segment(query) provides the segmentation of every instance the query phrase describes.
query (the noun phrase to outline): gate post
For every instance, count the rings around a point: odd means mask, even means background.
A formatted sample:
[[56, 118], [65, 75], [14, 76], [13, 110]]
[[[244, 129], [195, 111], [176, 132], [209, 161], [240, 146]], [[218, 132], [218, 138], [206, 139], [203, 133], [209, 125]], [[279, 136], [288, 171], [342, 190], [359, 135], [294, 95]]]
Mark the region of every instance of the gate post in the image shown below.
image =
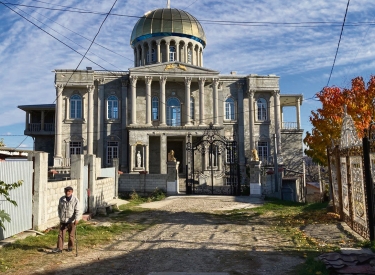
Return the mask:
[[[339, 209], [338, 209], [340, 217], [340, 219], [343, 219], [344, 216], [343, 211], [343, 207], [342, 190], [341, 171], [341, 163], [339, 146], [337, 145], [336, 145], [335, 149], [335, 153], [336, 171], [337, 180], [338, 194], [338, 203]], [[349, 162], [347, 159], [346, 164], [350, 163]], [[349, 171], [348, 169], [345, 171]]]
[[369, 141], [367, 137], [364, 137], [362, 141], [363, 143], [363, 154], [365, 181], [366, 185], [367, 205], [367, 209], [369, 225], [370, 241], [374, 241], [374, 206], [374, 197], [373, 182], [371, 174], [370, 155], [370, 146]]

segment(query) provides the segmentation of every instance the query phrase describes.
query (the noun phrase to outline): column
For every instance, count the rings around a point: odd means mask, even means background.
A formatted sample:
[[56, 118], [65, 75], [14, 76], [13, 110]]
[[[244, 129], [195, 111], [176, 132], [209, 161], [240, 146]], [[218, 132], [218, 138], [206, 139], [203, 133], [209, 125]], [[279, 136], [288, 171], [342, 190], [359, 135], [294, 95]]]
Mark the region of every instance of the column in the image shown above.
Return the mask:
[[192, 78], [190, 77], [185, 77], [185, 96], [186, 118], [185, 125], [187, 126], [192, 125], [191, 122], [190, 104], [190, 96], [191, 98], [190, 91], [191, 82]]
[[176, 43], [175, 48], [176, 46], [176, 61], [179, 61], [181, 59], [179, 58], [180, 50], [179, 43]]
[[61, 145], [62, 139], [62, 99], [63, 85], [61, 84], [57, 84], [59, 85], [55, 85], [56, 89], [56, 100], [55, 129], [56, 129], [55, 134], [55, 157], [62, 158], [62, 147], [61, 149], [62, 143]]
[[146, 59], [145, 48], [143, 44], [141, 46], [141, 64], [139, 65], [143, 66], [147, 63], [145, 61]]
[[205, 124], [205, 108], [204, 91], [204, 86], [206, 79], [207, 78], [200, 78], [198, 79], [199, 87], [199, 117], [200, 121], [199, 125], [202, 126], [206, 125]]
[[121, 110], [122, 110], [121, 114], [122, 132], [121, 153], [121, 171], [126, 172], [128, 171], [128, 163], [127, 159], [128, 145], [127, 128], [126, 130], [127, 124], [127, 110], [128, 110], [127, 106], [128, 86], [128, 80], [126, 79], [121, 79], [122, 87], [121, 94], [122, 99], [121, 104], [122, 102]]
[[218, 91], [219, 79], [217, 78], [213, 78], [212, 86], [213, 88], [213, 123], [215, 126], [219, 125], [218, 120], [218, 115], [219, 117], [218, 110]]
[[298, 98], [297, 101], [296, 111], [297, 121], [297, 129], [299, 130], [301, 129], [300, 114], [300, 98]]
[[170, 42], [166, 42], [166, 62], [167, 62], [171, 61], [169, 60], [170, 48], [169, 49], [170, 45]]
[[105, 109], [104, 88], [104, 79], [97, 79], [98, 87], [98, 99], [97, 120], [98, 121], [97, 128], [97, 140], [98, 144], [97, 147], [97, 151], [96, 153], [98, 157], [102, 158], [102, 166], [105, 162], [105, 158], [103, 154], [104, 140], [104, 125]]
[[161, 63], [161, 52], [160, 45], [160, 41], [158, 41], [157, 44], [157, 63]]
[[188, 45], [187, 45], [185, 41], [184, 48], [184, 62], [187, 63], [188, 63], [187, 50]]
[[163, 174], [167, 174], [167, 163], [166, 165], [167, 159], [167, 136], [164, 134], [163, 133], [160, 137], [160, 173]]
[[137, 56], [136, 63], [137, 65], [135, 66], [140, 66], [140, 61], [139, 63], [140, 59], [140, 55], [139, 48], [137, 45], [136, 52], [136, 58]]
[[131, 86], [131, 125], [135, 125], [137, 124], [136, 119], [136, 90], [137, 76], [130, 76]]
[[151, 126], [152, 126], [151, 117], [151, 89], [152, 77], [148, 76], [145, 77], [146, 91], [146, 125]]
[[137, 49], [134, 49], [134, 67], [137, 67]]
[[94, 108], [93, 95], [95, 86], [93, 85], [87, 85], [88, 99], [88, 111], [87, 130], [87, 153], [88, 155], [92, 155], [93, 153], [93, 144], [94, 116]]
[[250, 146], [250, 151], [251, 153], [254, 148], [254, 92], [253, 90], [249, 90], [248, 92], [249, 102], [249, 124]]
[[43, 109], [41, 112], [41, 131], [44, 131], [45, 129], [44, 125], [45, 119], [44, 115], [45, 117], [45, 112]]
[[145, 172], [146, 170], [149, 174], [149, 145], [145, 145], [145, 157], [144, 155], [145, 163]]
[[152, 64], [152, 43], [149, 43], [148, 46], [149, 53], [149, 57], [148, 64]]
[[29, 111], [25, 111], [26, 115], [26, 121], [25, 119], [26, 123], [25, 126], [25, 130], [28, 131], [30, 130], [29, 126], [30, 120], [29, 121], [30, 118]]
[[135, 161], [135, 147], [134, 145], [130, 145], [130, 166], [129, 164], [130, 171], [128, 172], [132, 172], [134, 170], [135, 164], [134, 159]]
[[165, 86], [167, 78], [168, 77], [162, 76], [160, 76], [160, 97], [159, 101], [160, 117], [160, 126], [166, 126], [166, 105], [165, 90]]
[[280, 122], [280, 92], [279, 90], [275, 90], [274, 93], [274, 103], [275, 121], [275, 128], [276, 140], [276, 144], [277, 148], [278, 156], [281, 155], [281, 142], [280, 137], [281, 139]]
[[245, 137], [244, 128], [244, 111], [243, 102], [244, 98], [243, 93], [243, 89], [244, 83], [238, 81], [237, 86], [237, 97], [238, 107], [237, 111], [238, 131], [238, 136], [237, 140], [239, 148], [238, 149], [239, 163], [241, 178], [241, 184], [245, 184], [244, 183], [246, 177], [245, 158], [245, 146], [244, 141]]
[[201, 49], [200, 52], [200, 66], [203, 67], [203, 49]]
[[145, 171], [145, 146], [142, 146], [142, 167]]

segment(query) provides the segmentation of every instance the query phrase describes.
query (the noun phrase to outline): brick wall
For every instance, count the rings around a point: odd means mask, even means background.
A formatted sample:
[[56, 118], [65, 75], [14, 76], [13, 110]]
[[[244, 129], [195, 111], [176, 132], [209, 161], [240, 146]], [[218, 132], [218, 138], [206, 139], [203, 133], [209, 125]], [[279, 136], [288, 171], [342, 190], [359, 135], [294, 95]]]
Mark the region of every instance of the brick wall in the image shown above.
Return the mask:
[[96, 180], [96, 193], [95, 197], [97, 206], [101, 206], [104, 205], [114, 198], [115, 194], [115, 179], [113, 178], [101, 178]]

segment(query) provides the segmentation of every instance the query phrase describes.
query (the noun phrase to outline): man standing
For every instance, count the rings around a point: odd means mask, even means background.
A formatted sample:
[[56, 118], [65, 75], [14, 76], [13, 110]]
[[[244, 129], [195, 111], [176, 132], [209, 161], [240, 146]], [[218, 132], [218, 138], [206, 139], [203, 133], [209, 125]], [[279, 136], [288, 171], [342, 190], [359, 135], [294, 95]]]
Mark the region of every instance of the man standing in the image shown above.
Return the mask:
[[67, 230], [69, 235], [68, 247], [67, 251], [71, 252], [73, 249], [76, 226], [78, 222], [79, 208], [79, 201], [77, 197], [73, 196], [73, 188], [70, 186], [64, 188], [65, 196], [63, 196], [59, 199], [58, 210], [58, 214], [60, 221], [60, 225], [57, 246], [58, 247], [52, 251], [55, 253], [61, 253], [63, 249], [65, 234]]

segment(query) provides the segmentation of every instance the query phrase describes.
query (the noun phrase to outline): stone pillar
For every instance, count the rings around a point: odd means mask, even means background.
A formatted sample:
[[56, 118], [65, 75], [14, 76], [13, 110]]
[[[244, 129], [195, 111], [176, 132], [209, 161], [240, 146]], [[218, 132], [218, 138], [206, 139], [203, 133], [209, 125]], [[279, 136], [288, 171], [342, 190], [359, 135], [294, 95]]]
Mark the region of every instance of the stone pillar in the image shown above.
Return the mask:
[[185, 42], [184, 47], [184, 62], [187, 63], [188, 63], [188, 58], [187, 54], [188, 48], [187, 50], [188, 46]]
[[137, 76], [130, 76], [131, 86], [131, 121], [131, 125], [135, 125], [137, 124], [136, 117], [136, 110], [137, 112], [136, 105], [137, 105], [136, 102], [137, 98], [136, 97], [136, 92]]
[[114, 198], [118, 198], [118, 193], [119, 173], [118, 175], [119, 160], [116, 158], [115, 157], [112, 161], [113, 166], [115, 169], [115, 175], [114, 182], [115, 180], [114, 193]]
[[152, 43], [149, 43], [148, 46], [149, 57], [148, 64], [152, 64]]
[[89, 213], [93, 213], [94, 215], [96, 214], [97, 206], [97, 202], [100, 195], [99, 192], [102, 190], [97, 190], [96, 181], [96, 168], [97, 170], [96, 163], [96, 156], [94, 155], [86, 155], [85, 163], [89, 164], [88, 165], [88, 175], [89, 180], [88, 184], [90, 192], [89, 203]]
[[63, 124], [62, 117], [62, 111], [63, 113], [62, 106], [62, 101], [63, 85], [61, 84], [57, 84], [59, 85], [55, 85], [56, 89], [56, 101], [55, 122], [55, 157], [58, 158], [62, 158], [62, 122]]
[[152, 77], [148, 76], [145, 77], [146, 91], [146, 125], [151, 126], [152, 126], [151, 117], [151, 89]]
[[143, 66], [147, 63], [145, 61], [146, 59], [145, 48], [143, 44], [141, 46], [141, 64], [139, 65]]
[[190, 77], [185, 77], [185, 95], [186, 119], [185, 125], [188, 126], [193, 124], [191, 124], [190, 107], [190, 96], [191, 98], [190, 91], [191, 82], [192, 78]]
[[136, 52], [136, 59], [137, 57], [136, 63], [137, 65], [135, 66], [140, 66], [140, 55], [139, 48], [137, 45]]
[[203, 67], [203, 48], [200, 52], [200, 66]]
[[103, 155], [104, 139], [104, 122], [105, 110], [104, 87], [104, 79], [97, 79], [98, 85], [98, 99], [97, 120], [98, 121], [97, 128], [97, 143], [98, 141], [97, 150], [97, 155], [103, 160], [105, 159]]
[[121, 114], [122, 131], [121, 152], [121, 171], [126, 172], [128, 172], [128, 159], [127, 161], [128, 156], [127, 151], [128, 153], [128, 143], [127, 128], [126, 130], [127, 124], [127, 112], [128, 108], [127, 106], [128, 86], [128, 81], [127, 79], [123, 79], [121, 80], [122, 86], [121, 94], [122, 99]]
[[276, 140], [278, 156], [281, 155], [281, 139], [280, 120], [280, 92], [279, 90], [275, 90], [274, 93], [274, 103], [275, 121], [275, 128]]
[[87, 192], [84, 188], [84, 155], [78, 154], [76, 154], [71, 156], [71, 167], [70, 176], [72, 180], [77, 180], [77, 187], [74, 191], [74, 195], [79, 199], [80, 205], [80, 216], [85, 212], [84, 205], [84, 197], [87, 193]]
[[163, 133], [160, 137], [160, 173], [162, 174], [166, 174], [167, 172], [167, 164], [166, 166], [167, 160], [167, 136], [164, 134]]
[[255, 148], [254, 145], [254, 92], [253, 90], [249, 90], [248, 92], [249, 100], [249, 124], [250, 146], [250, 153]]
[[297, 101], [296, 111], [297, 123], [297, 129], [299, 130], [301, 129], [300, 114], [300, 98], [298, 98]]
[[205, 109], [204, 86], [206, 79], [207, 78], [200, 78], [198, 79], [199, 87], [199, 121], [199, 126], [205, 126]]
[[159, 104], [160, 112], [160, 126], [166, 126], [166, 103], [165, 90], [165, 86], [167, 78], [168, 77], [162, 76], [160, 76], [160, 100]]
[[178, 176], [178, 172], [179, 164], [181, 162], [175, 161], [168, 161], [167, 164], [167, 195], [177, 195], [179, 192]]
[[149, 145], [145, 145], [145, 153], [144, 157], [145, 167], [145, 172], [146, 170], [149, 174]]
[[245, 137], [244, 128], [244, 113], [243, 100], [244, 102], [243, 89], [244, 83], [238, 81], [237, 86], [237, 93], [238, 109], [237, 113], [238, 129], [238, 140], [237, 140], [239, 148], [238, 149], [239, 162], [240, 172], [242, 180], [241, 184], [244, 184], [244, 181], [246, 177], [245, 156], [244, 154], [245, 150], [245, 146], [244, 141]]
[[134, 49], [134, 67], [137, 67], [137, 51], [138, 50]]
[[213, 78], [212, 86], [213, 88], [213, 122], [214, 126], [215, 126], [219, 125], [218, 120], [219, 115], [218, 110], [219, 103], [218, 102], [218, 91], [219, 79], [217, 78]]
[[176, 46], [176, 56], [175, 60], [178, 61], [180, 60], [179, 55], [180, 51], [179, 47], [180, 49], [179, 44], [180, 43], [176, 43], [175, 48]]
[[158, 41], [157, 44], [157, 63], [161, 63], [161, 52], [160, 45], [160, 41]]
[[93, 140], [94, 122], [94, 102], [93, 97], [95, 85], [87, 85], [88, 99], [88, 110], [87, 129], [87, 154], [92, 155], [93, 153]]
[[166, 62], [169, 62], [170, 61], [169, 57], [170, 51], [170, 47], [169, 49], [170, 45], [170, 42], [166, 42], [166, 53], [167, 59], [166, 57]]
[[260, 197], [262, 195], [261, 178], [261, 162], [259, 161], [251, 161], [249, 162], [250, 172], [250, 196], [256, 197]]
[[44, 131], [45, 129], [44, 125], [45, 121], [45, 117], [44, 116], [45, 112], [43, 109], [41, 112], [41, 131]]

